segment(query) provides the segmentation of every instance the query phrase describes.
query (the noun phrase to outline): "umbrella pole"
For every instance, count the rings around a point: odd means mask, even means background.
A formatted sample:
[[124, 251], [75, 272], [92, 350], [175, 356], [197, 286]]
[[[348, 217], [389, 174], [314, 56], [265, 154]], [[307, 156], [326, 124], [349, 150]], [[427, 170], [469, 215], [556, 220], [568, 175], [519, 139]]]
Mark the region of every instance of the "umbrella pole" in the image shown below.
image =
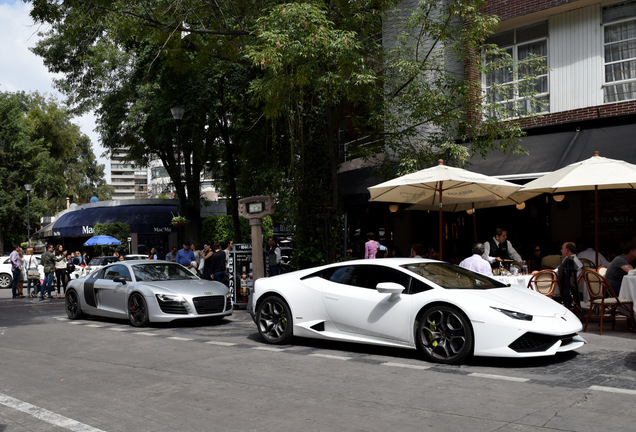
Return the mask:
[[471, 203], [472, 207], [473, 228], [474, 232], [474, 242], [477, 243], [477, 236], [476, 221], [476, 217], [475, 212], [474, 203]]
[[595, 202], [595, 264], [598, 268], [599, 241], [598, 222], [598, 185], [595, 185], [595, 192], [594, 196]]
[[442, 248], [443, 240], [443, 233], [442, 228], [443, 230], [442, 203], [442, 198], [443, 182], [440, 182], [439, 185], [439, 260], [441, 261], [443, 258]]

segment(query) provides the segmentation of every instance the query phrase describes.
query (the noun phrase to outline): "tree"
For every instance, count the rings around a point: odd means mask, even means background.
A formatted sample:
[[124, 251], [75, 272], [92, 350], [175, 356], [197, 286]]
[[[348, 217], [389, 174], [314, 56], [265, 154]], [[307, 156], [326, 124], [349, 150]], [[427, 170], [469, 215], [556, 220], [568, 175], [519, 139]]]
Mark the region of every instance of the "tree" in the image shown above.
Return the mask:
[[[471, 141], [475, 153], [484, 154], [498, 146], [507, 151], [520, 151], [515, 141], [522, 133], [519, 125], [488, 114], [498, 110], [495, 102], [489, 110], [473, 80], [464, 80], [463, 64], [478, 75], [487, 67], [507, 67], [509, 57], [499, 64], [481, 65], [481, 42], [496, 27], [496, 19], [480, 13], [481, 0], [421, 0], [409, 10], [399, 11], [396, 0], [332, 1], [258, 1], [212, 2], [204, 0], [170, 0], [153, 4], [143, 1], [74, 0], [70, 1], [35, 0], [33, 15], [36, 21], [51, 23], [51, 30], [35, 49], [52, 71], [65, 74], [58, 84], [78, 111], [97, 107], [103, 141], [107, 148], [130, 147], [134, 162], [145, 164], [150, 154], [160, 157], [176, 186], [182, 212], [190, 221], [188, 237], [198, 239], [199, 175], [204, 166], [221, 177], [221, 183], [236, 211], [236, 199], [257, 190], [274, 195], [285, 212], [285, 223], [294, 228], [300, 267], [336, 260], [339, 242], [342, 206], [337, 179], [338, 165], [347, 157], [365, 157], [387, 149], [402, 171], [412, 171], [442, 155], [452, 164], [461, 164], [468, 158], [463, 142]], [[174, 126], [167, 112], [177, 102], [186, 109], [182, 130], [185, 187], [178, 182], [179, 172], [174, 156]], [[397, 35], [393, 47], [383, 45], [388, 30]], [[401, 13], [392, 30], [382, 24], [396, 13]], [[240, 225], [234, 210], [234, 229]]]
[[[3, 162], [0, 166], [0, 176], [3, 180], [3, 187], [0, 192], [0, 250], [4, 249], [4, 238], [11, 234], [23, 239], [27, 231], [27, 220], [31, 222], [31, 233], [36, 231], [41, 216], [65, 208], [67, 197], [73, 202], [87, 202], [91, 196], [97, 195], [103, 199], [108, 198], [111, 188], [105, 185], [103, 165], [98, 165], [87, 137], [81, 133], [78, 126], [72, 123], [69, 111], [54, 100], [48, 100], [37, 93], [29, 94], [21, 93], [0, 93], [0, 158]], [[30, 201], [30, 217], [27, 218], [27, 196], [24, 184], [31, 184]]]

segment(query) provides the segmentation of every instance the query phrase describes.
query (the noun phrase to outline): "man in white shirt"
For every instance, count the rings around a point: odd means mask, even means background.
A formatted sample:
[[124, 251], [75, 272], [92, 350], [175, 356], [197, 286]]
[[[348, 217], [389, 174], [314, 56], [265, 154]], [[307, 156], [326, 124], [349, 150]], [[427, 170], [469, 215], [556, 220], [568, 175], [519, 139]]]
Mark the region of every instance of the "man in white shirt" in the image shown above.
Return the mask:
[[490, 263], [481, 256], [484, 254], [484, 245], [481, 243], [475, 243], [472, 248], [473, 255], [465, 259], [459, 263], [459, 266], [488, 276], [492, 276], [493, 275]]
[[586, 239], [579, 239], [577, 242], [577, 248], [580, 252], [576, 255], [581, 259], [587, 259], [595, 263], [596, 268], [600, 266], [608, 267], [609, 263], [607, 259], [600, 253], [598, 255], [598, 263], [596, 263], [596, 250], [592, 247], [588, 247], [588, 245], [593, 245], [593, 243]]

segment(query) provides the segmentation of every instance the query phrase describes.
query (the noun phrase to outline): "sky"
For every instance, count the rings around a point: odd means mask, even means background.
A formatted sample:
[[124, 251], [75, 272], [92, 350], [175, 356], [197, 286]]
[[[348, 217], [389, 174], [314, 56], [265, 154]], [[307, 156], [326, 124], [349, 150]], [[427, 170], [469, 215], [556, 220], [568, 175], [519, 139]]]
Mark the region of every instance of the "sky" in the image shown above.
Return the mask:
[[[31, 4], [26, 4], [20, 0], [0, 0], [0, 92], [15, 92], [19, 91], [32, 92], [37, 91], [44, 95], [55, 97], [60, 103], [65, 99], [53, 86], [54, 74], [49, 73], [41, 58], [32, 53], [29, 48], [34, 46], [39, 39], [37, 32], [47, 29], [35, 25], [29, 15]], [[73, 123], [77, 124], [83, 133], [89, 137], [93, 144], [93, 150], [99, 162], [105, 165], [106, 179], [110, 183], [110, 165], [106, 158], [100, 157], [104, 150], [99, 144], [98, 136], [95, 130], [95, 118], [93, 114], [88, 114], [78, 118], [73, 119]]]

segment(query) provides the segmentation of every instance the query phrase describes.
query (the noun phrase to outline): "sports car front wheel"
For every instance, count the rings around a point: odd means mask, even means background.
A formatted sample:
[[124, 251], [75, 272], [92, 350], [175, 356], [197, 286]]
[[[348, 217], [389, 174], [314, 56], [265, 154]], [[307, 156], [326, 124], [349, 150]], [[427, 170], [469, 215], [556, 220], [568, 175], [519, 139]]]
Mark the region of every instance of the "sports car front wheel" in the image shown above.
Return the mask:
[[266, 342], [273, 344], [283, 344], [288, 342], [292, 336], [292, 319], [290, 309], [284, 300], [276, 296], [269, 296], [259, 303], [256, 312], [256, 321], [259, 333], [264, 338]]
[[128, 303], [128, 314], [131, 325], [138, 327], [142, 327], [148, 325], [149, 321], [147, 304], [144, 298], [141, 294], [136, 292], [132, 294], [129, 298]]
[[81, 309], [81, 306], [78, 294], [74, 289], [70, 289], [72, 290], [68, 290], [65, 296], [65, 303], [66, 311], [68, 318], [72, 320], [79, 319], [83, 317], [83, 313]]
[[454, 364], [462, 362], [472, 353], [474, 342], [473, 330], [470, 323], [463, 313], [450, 306], [438, 305], [425, 310], [418, 321], [416, 327], [416, 335], [417, 347], [428, 361], [446, 364]]

